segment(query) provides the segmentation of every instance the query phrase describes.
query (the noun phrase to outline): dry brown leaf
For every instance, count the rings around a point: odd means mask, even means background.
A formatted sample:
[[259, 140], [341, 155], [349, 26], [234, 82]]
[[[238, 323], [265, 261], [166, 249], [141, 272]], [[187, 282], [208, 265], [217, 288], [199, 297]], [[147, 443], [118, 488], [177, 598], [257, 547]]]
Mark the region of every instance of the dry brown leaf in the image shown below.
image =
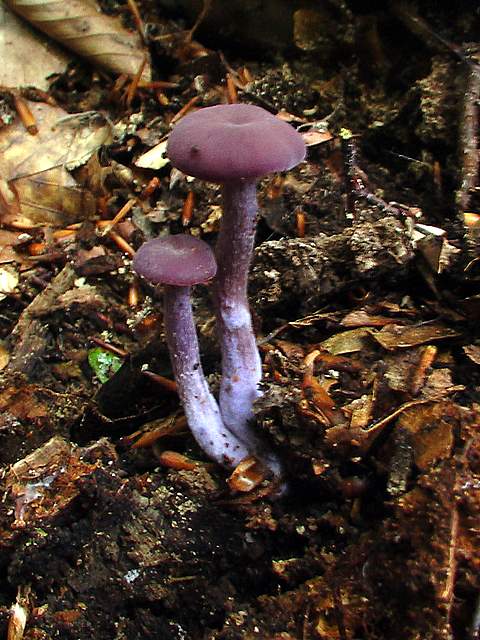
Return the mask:
[[14, 262], [26, 264], [32, 265], [19, 253], [15, 251], [14, 247], [21, 244], [22, 234], [17, 231], [12, 231], [4, 229], [0, 229], [0, 265]]
[[322, 348], [331, 353], [336, 355], [361, 351], [365, 348], [365, 342], [369, 335], [372, 335], [373, 332], [365, 328], [358, 328], [350, 331], [346, 331], [332, 336], [319, 344]]
[[474, 344], [470, 344], [463, 347], [463, 349], [468, 358], [476, 364], [480, 364], [480, 346]]
[[360, 310], [355, 310], [347, 314], [341, 321], [341, 325], [347, 327], [363, 327], [370, 326], [374, 327], [377, 326], [381, 327], [398, 322], [397, 320], [384, 316], [369, 314], [365, 309], [358, 309]]
[[8, 364], [10, 360], [10, 355], [9, 353], [1, 343], [0, 345], [0, 371], [4, 369]]
[[41, 103], [30, 102], [28, 105], [35, 119], [38, 129], [38, 135], [30, 135], [19, 120], [0, 130], [0, 213], [3, 217], [3, 221], [22, 218], [26, 224], [50, 224], [56, 226], [63, 226], [92, 216], [95, 211], [95, 202], [92, 194], [77, 183], [67, 170], [76, 167], [85, 162], [99, 147], [110, 139], [111, 132], [109, 124], [97, 114], [79, 114], [73, 118], [60, 108]]
[[399, 348], [407, 348], [430, 342], [451, 338], [461, 334], [451, 329], [440, 324], [424, 324], [417, 326], [407, 326], [393, 325], [387, 326], [377, 333], [372, 334], [384, 349], [391, 350]]
[[48, 41], [40, 34], [24, 21], [11, 12], [6, 6], [0, 3], [0, 59], [9, 62], [0, 66], [0, 85], [9, 87], [32, 86], [42, 90], [48, 90], [50, 83], [45, 79], [53, 74], [62, 73], [70, 60], [68, 53], [54, 43]]
[[465, 385], [454, 385], [452, 378], [452, 373], [450, 369], [443, 368], [441, 369], [436, 369], [430, 373], [422, 390], [421, 397], [430, 400], [441, 401], [451, 394], [465, 389]]
[[96, 467], [96, 463], [87, 463], [80, 459], [80, 451], [58, 435], [54, 437], [23, 459], [14, 464], [5, 479], [5, 485], [15, 506], [14, 511], [15, 519], [11, 526], [15, 528], [21, 528], [28, 522], [40, 522], [46, 518], [50, 518], [62, 511], [72, 502], [79, 493], [77, 478], [90, 475]]
[[[137, 74], [148, 54], [143, 50], [138, 34], [127, 30], [123, 27], [119, 18], [108, 16], [102, 13], [97, 5], [91, 0], [66, 0], [62, 1], [38, 0], [32, 3], [27, 0], [5, 0], [6, 4], [14, 11], [43, 32], [95, 65], [100, 66], [114, 73], [132, 75]], [[148, 59], [141, 78], [147, 81], [152, 77]]]
[[402, 413], [398, 418], [397, 426], [411, 433], [415, 463], [421, 470], [426, 470], [439, 460], [450, 456], [453, 444], [453, 429], [451, 424], [444, 419], [447, 407], [446, 403], [439, 402], [413, 406]]

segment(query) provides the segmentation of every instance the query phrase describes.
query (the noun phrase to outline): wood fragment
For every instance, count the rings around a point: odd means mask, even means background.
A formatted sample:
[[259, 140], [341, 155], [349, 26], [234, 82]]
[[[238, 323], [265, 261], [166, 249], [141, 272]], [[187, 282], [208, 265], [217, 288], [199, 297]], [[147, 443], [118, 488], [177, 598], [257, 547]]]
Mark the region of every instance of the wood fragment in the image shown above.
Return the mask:
[[185, 200], [182, 211], [181, 220], [182, 226], [186, 228], [190, 224], [193, 212], [195, 199], [193, 191], [189, 191]]
[[145, 29], [144, 25], [136, 0], [127, 0], [127, 5], [131, 12], [134, 19], [137, 30], [144, 44], [146, 44], [145, 39]]
[[38, 134], [38, 129], [37, 124], [35, 118], [27, 104], [19, 95], [14, 93], [14, 98], [15, 108], [19, 117], [26, 129], [29, 134], [34, 135]]
[[170, 124], [174, 124], [190, 111], [191, 108], [200, 100], [200, 96], [195, 96], [187, 102], [173, 117]]
[[136, 203], [136, 198], [131, 198], [121, 208], [112, 220], [105, 220], [97, 222], [97, 228], [101, 229], [100, 236], [102, 237], [109, 234], [115, 225], [122, 221], [131, 210]]
[[229, 104], [234, 104], [238, 102], [238, 96], [236, 87], [231, 74], [227, 72], [226, 81], [226, 88], [227, 100]]
[[94, 335], [91, 339], [96, 345], [109, 352], [122, 358], [126, 358], [128, 354], [126, 351], [109, 343], [108, 343], [101, 339], [95, 336]]
[[305, 220], [305, 213], [302, 209], [298, 208], [295, 210], [296, 226], [296, 236], [300, 238], [305, 238], [305, 227], [306, 229]]
[[111, 238], [121, 251], [133, 257], [135, 255], [135, 251], [132, 246], [117, 233], [113, 230], [107, 235]]
[[478, 186], [480, 149], [479, 148], [480, 89], [480, 47], [477, 53], [478, 60], [472, 60], [468, 67], [464, 97], [463, 112], [460, 129], [460, 153], [461, 167], [460, 186], [457, 192], [457, 204], [460, 217], [469, 209], [472, 191]]
[[157, 384], [158, 384], [168, 391], [175, 393], [177, 392], [177, 387], [175, 382], [165, 377], [155, 373], [148, 370], [143, 370], [141, 373], [150, 379]]

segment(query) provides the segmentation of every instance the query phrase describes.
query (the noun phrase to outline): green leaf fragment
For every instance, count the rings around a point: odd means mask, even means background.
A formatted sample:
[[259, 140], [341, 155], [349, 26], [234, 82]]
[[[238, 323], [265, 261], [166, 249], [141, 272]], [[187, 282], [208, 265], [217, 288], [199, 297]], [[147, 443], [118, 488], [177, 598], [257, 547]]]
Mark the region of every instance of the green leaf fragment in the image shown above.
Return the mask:
[[99, 381], [103, 384], [108, 381], [111, 376], [120, 368], [123, 362], [121, 358], [116, 355], [101, 348], [97, 347], [88, 351], [88, 362]]

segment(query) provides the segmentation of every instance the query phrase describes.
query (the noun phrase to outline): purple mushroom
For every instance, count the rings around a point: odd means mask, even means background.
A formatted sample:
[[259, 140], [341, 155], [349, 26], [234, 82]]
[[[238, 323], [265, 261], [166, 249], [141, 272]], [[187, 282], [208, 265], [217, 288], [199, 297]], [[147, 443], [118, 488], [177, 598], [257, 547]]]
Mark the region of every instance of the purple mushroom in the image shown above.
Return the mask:
[[256, 183], [259, 178], [269, 173], [288, 170], [304, 160], [306, 149], [302, 137], [293, 127], [258, 106], [243, 104], [230, 104], [204, 108], [182, 118], [169, 135], [167, 154], [173, 165], [185, 173], [212, 182], [221, 183], [223, 191], [223, 216], [216, 249], [218, 272], [214, 286], [218, 325], [222, 354], [222, 376], [220, 392], [220, 408], [225, 425], [240, 438], [257, 446], [257, 439], [248, 423], [253, 418], [253, 403], [260, 396], [259, 385], [262, 375], [261, 362], [253, 330], [247, 295], [248, 274], [253, 252], [257, 212]]
[[209, 389], [201, 366], [198, 341], [190, 300], [190, 287], [195, 284], [205, 283], [214, 277], [217, 269], [214, 255], [209, 246], [203, 241], [188, 235], [174, 235], [148, 241], [141, 246], [133, 260], [133, 268], [138, 274], [154, 284], [164, 284], [164, 327], [177, 388], [189, 426], [197, 442], [210, 458], [228, 468], [234, 468], [244, 459], [252, 455], [251, 448], [238, 438], [225, 427], [216, 402]]

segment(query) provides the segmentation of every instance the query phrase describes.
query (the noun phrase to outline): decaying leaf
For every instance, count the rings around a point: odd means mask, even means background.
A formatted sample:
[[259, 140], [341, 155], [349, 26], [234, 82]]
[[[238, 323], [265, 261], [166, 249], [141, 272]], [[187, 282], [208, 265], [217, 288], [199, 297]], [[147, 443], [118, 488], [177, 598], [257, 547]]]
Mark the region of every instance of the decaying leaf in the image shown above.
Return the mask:
[[476, 364], [480, 364], [480, 346], [478, 345], [473, 344], [463, 347], [463, 349], [468, 358]]
[[453, 444], [453, 432], [452, 425], [443, 418], [449, 409], [446, 403], [437, 402], [414, 406], [405, 410], [398, 418], [397, 426], [409, 432], [412, 439], [415, 463], [420, 469], [425, 470], [440, 460], [446, 458], [450, 455]]
[[45, 79], [53, 74], [63, 72], [71, 58], [63, 49], [52, 42], [47, 42], [45, 38], [24, 21], [11, 12], [6, 6], [0, 3], [0, 60], [8, 60], [8, 64], [1, 64], [0, 69], [0, 85], [9, 87], [20, 86], [33, 86], [44, 91], [48, 89], [50, 83]]
[[341, 321], [341, 325], [347, 327], [365, 327], [369, 326], [374, 327], [382, 327], [390, 324], [394, 324], [398, 321], [393, 318], [390, 318], [386, 316], [374, 315], [363, 309], [360, 309], [349, 312]]
[[23, 598], [21, 597], [19, 588], [19, 594], [15, 603], [11, 608], [7, 636], [7, 640], [21, 640], [24, 636], [24, 632], [29, 613], [26, 606]]
[[422, 344], [455, 337], [460, 334], [456, 331], [440, 324], [428, 323], [416, 326], [408, 326], [392, 325], [384, 327], [382, 330], [372, 335], [380, 343], [382, 347], [388, 350], [411, 347]]
[[321, 343], [321, 347], [333, 354], [337, 355], [362, 351], [365, 345], [365, 341], [372, 332], [364, 327], [340, 333], [334, 335]]
[[4, 369], [8, 364], [10, 359], [10, 355], [7, 349], [1, 344], [0, 345], [0, 371]]
[[[86, 450], [72, 445], [59, 436], [55, 436], [23, 459], [15, 463], [6, 475], [5, 484], [9, 498], [14, 504], [14, 521], [11, 528], [22, 528], [27, 522], [39, 525], [44, 520], [50, 519], [65, 510], [79, 493], [78, 479], [90, 475], [98, 466], [98, 460], [104, 456], [110, 459], [115, 456], [113, 449], [100, 440]], [[85, 461], [86, 456], [93, 461]]]
[[169, 159], [165, 155], [167, 143], [166, 140], [161, 142], [143, 154], [136, 160], [134, 164], [139, 167], [155, 170], [161, 169], [169, 163]]
[[7, 268], [9, 267], [0, 268], [0, 301], [6, 298], [7, 293], [12, 293], [18, 284], [19, 280], [18, 273], [12, 269]]
[[33, 225], [46, 223], [61, 226], [90, 217], [95, 211], [95, 202], [92, 194], [78, 184], [67, 170], [83, 164], [99, 147], [110, 139], [110, 125], [102, 118], [92, 114], [88, 117], [72, 117], [60, 108], [41, 103], [28, 103], [37, 125], [38, 135], [29, 135], [19, 120], [0, 131], [0, 213], [5, 221], [20, 218]]
[[[33, 3], [23, 0], [6, 0], [6, 4], [16, 13], [52, 38], [86, 59], [93, 64], [119, 74], [135, 75], [141, 67], [147, 55], [141, 46], [139, 35], [125, 29], [118, 18], [104, 15], [92, 0], [67, 0], [63, 2], [53, 2], [49, 0], [41, 0]], [[141, 77], [146, 80], [150, 80], [151, 72], [148, 60]]]

